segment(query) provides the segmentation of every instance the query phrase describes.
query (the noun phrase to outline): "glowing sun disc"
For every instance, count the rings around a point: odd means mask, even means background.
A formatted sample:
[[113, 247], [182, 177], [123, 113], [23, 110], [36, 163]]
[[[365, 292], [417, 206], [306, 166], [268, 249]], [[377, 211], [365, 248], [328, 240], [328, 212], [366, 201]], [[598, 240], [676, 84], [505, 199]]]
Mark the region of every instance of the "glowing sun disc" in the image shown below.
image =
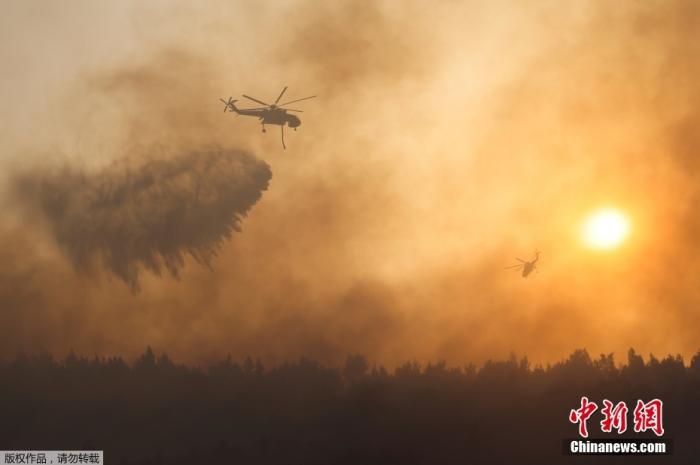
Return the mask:
[[612, 249], [617, 247], [625, 240], [629, 233], [630, 229], [630, 222], [626, 215], [618, 210], [611, 208], [606, 208], [594, 212], [588, 217], [584, 223], [582, 233], [584, 243], [589, 247], [595, 249]]

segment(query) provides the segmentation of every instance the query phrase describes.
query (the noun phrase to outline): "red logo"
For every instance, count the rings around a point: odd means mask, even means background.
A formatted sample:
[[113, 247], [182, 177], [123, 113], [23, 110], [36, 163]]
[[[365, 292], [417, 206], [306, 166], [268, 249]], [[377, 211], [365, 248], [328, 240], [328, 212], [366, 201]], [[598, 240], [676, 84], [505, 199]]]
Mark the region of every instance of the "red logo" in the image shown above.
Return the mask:
[[570, 411], [569, 418], [570, 422], [579, 424], [579, 435], [583, 437], [588, 437], [587, 425], [587, 421], [592, 414], [598, 409], [597, 405], [593, 402], [589, 403], [588, 398], [584, 396], [581, 399], [581, 406], [579, 409]]
[[664, 433], [664, 429], [662, 423], [662, 412], [663, 402], [657, 398], [645, 404], [642, 400], [637, 400], [637, 405], [634, 411], [634, 432], [643, 432], [650, 429], [658, 436], [662, 436]]
[[604, 406], [601, 412], [604, 416], [604, 418], [601, 422], [601, 431], [610, 433], [615, 428], [620, 435], [627, 430], [627, 415], [628, 409], [625, 402], [619, 402], [613, 409], [613, 403], [606, 399], [603, 402]]
[[[651, 430], [658, 436], [662, 436], [664, 432], [662, 417], [663, 417], [663, 402], [657, 398], [646, 403], [639, 399], [633, 412], [634, 426], [634, 431], [638, 433]], [[627, 415], [629, 410], [624, 400], [615, 404], [607, 399], [603, 399], [603, 407], [599, 412], [604, 416], [600, 423], [602, 432], [610, 433], [615, 429], [619, 435], [627, 431]], [[580, 408], [571, 410], [569, 414], [569, 421], [574, 424], [578, 424], [579, 435], [584, 438], [588, 437], [587, 421], [598, 408], [596, 402], [589, 402], [588, 397], [582, 396]]]

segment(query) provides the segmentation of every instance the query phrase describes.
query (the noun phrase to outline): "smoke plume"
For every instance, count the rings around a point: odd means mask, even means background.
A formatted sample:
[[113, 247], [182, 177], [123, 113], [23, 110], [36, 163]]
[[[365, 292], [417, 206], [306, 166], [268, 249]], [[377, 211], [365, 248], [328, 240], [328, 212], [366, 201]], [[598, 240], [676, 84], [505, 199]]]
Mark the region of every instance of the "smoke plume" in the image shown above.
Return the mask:
[[98, 262], [125, 282], [136, 292], [139, 288], [139, 272], [144, 269], [160, 275], [163, 268], [176, 278], [188, 254], [201, 264], [209, 266], [224, 241], [230, 239], [233, 233], [241, 230], [241, 221], [267, 188], [271, 175], [269, 166], [246, 152], [216, 149], [189, 152], [167, 159], [152, 160], [134, 166], [126, 162], [114, 164], [96, 173], [88, 173], [73, 167], [60, 170], [23, 174], [16, 180], [15, 187], [31, 208], [44, 215], [54, 239], [63, 248], [79, 271], [88, 273]]
[[[179, 360], [200, 363], [226, 356], [257, 356], [274, 363], [306, 355], [330, 363], [342, 362], [348, 353], [363, 353], [382, 364], [443, 359], [453, 364], [526, 353], [534, 363], [561, 359], [579, 346], [593, 353], [625, 352], [631, 345], [641, 352], [696, 354], [699, 337], [700, 214], [698, 76], [700, 6], [691, 0], [628, 2], [573, 0], [564, 9], [559, 2], [439, 2], [342, 0], [338, 1], [241, 2], [176, 0], [172, 2], [48, 2], [38, 9], [35, 2], [9, 2], [0, 18], [0, 57], [4, 85], [0, 87], [0, 166], [15, 195], [8, 196], [0, 174], [0, 294], [1, 360], [18, 349], [137, 356], [147, 343]], [[300, 104], [302, 127], [291, 133], [284, 152], [277, 131], [262, 134], [258, 120], [224, 113], [219, 98], [245, 94], [272, 102], [285, 85], [289, 99], [317, 94], [319, 98]], [[614, 206], [629, 214], [632, 234], [620, 248], [607, 252], [588, 250], [580, 240], [580, 222], [600, 206]], [[526, 280], [504, 269], [518, 257], [529, 258], [536, 247], [543, 252], [539, 273]], [[256, 203], [270, 176], [267, 166], [239, 152], [191, 153], [195, 147], [232, 147], [264, 156], [275, 173], [275, 185]], [[103, 268], [131, 285], [98, 285], [92, 276]], [[243, 222], [244, 233], [222, 246]], [[196, 262], [214, 265], [214, 274]], [[167, 157], [151, 148], [165, 146]]]

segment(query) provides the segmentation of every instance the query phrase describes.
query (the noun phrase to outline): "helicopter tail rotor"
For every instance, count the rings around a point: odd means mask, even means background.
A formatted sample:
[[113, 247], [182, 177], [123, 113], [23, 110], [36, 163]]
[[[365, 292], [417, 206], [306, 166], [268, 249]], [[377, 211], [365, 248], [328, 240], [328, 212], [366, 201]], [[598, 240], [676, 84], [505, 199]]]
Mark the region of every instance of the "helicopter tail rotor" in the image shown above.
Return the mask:
[[227, 112], [227, 110], [231, 112], [235, 112], [237, 110], [234, 104], [237, 100], [235, 100], [231, 97], [229, 97], [228, 101], [224, 101], [221, 97], [220, 101], [225, 104], [224, 111], [225, 112]]

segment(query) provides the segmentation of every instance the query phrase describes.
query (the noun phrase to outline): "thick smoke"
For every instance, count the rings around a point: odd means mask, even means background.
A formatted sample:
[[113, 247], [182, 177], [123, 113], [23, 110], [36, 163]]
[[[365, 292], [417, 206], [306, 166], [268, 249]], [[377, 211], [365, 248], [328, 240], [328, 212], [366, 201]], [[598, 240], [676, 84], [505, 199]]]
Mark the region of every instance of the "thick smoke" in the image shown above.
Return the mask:
[[246, 152], [231, 150], [190, 151], [168, 159], [152, 160], [135, 166], [127, 163], [114, 164], [96, 173], [88, 173], [74, 168], [21, 175], [16, 182], [16, 190], [35, 209], [41, 212], [47, 221], [54, 238], [67, 253], [78, 270], [88, 273], [97, 261], [125, 282], [135, 291], [139, 289], [139, 273], [143, 268], [160, 275], [164, 268], [176, 278], [188, 254], [198, 262], [208, 266], [222, 244], [241, 228], [241, 221], [267, 188], [271, 175], [269, 166]]
[[[9, 198], [1, 224], [0, 323], [9, 336], [0, 341], [0, 358], [40, 343], [58, 355], [73, 349], [87, 353], [136, 355], [147, 343], [179, 359], [200, 362], [230, 354], [279, 361], [305, 355], [335, 363], [358, 351], [384, 363], [443, 358], [453, 363], [506, 357], [511, 350], [537, 361], [557, 360], [582, 345], [592, 351], [697, 352], [699, 291], [694, 276], [700, 273], [698, 153], [698, 4], [688, 0], [625, 2], [574, 1], [564, 10], [558, 2], [434, 2], [428, 11], [423, 2], [295, 0], [283, 3], [177, 0], [177, 7], [90, 3], [54, 8], [51, 16], [37, 16], [32, 2], [14, 2], [16, 12], [0, 16], [0, 56], [8, 85], [1, 88], [5, 110], [0, 116], [0, 152], [24, 164], [32, 153], [91, 154], [50, 161], [81, 168], [24, 179], [19, 205], [39, 214], [49, 228], [14, 221], [16, 202]], [[148, 162], [134, 147], [169, 146], [173, 155], [211, 144], [265, 153], [276, 174], [275, 185], [245, 222], [245, 231], [220, 250], [213, 274], [201, 266], [186, 266], [192, 245], [169, 230], [158, 246], [179, 252], [171, 259], [183, 280], [150, 279], [149, 260], [167, 273], [167, 261], [140, 230], [128, 230], [142, 242], [88, 242], [101, 216], [77, 208], [88, 199], [76, 193], [137, 178], [160, 163]], [[268, 100], [287, 84], [289, 97], [320, 95], [303, 105], [302, 124], [283, 153], [277, 133], [261, 134], [258, 121], [223, 113], [219, 99], [244, 93]], [[597, 253], [580, 246], [578, 223], [593, 209], [609, 203], [629, 212], [634, 227], [628, 243], [613, 253]], [[71, 273], [71, 261], [83, 270], [98, 270], [100, 260], [110, 266], [112, 249], [130, 257], [121, 275], [142, 271], [138, 296], [122, 285], [96, 286], [88, 276]], [[540, 273], [527, 281], [502, 269], [536, 247], [543, 251]], [[45, 203], [49, 188], [70, 198], [61, 215]], [[138, 164], [114, 166], [96, 174], [87, 167], [120, 159], [126, 153]], [[146, 206], [147, 189], [131, 206], [154, 225]], [[139, 224], [116, 216], [115, 225]], [[173, 206], [156, 205], [160, 214]], [[16, 172], [3, 161], [4, 173]]]

